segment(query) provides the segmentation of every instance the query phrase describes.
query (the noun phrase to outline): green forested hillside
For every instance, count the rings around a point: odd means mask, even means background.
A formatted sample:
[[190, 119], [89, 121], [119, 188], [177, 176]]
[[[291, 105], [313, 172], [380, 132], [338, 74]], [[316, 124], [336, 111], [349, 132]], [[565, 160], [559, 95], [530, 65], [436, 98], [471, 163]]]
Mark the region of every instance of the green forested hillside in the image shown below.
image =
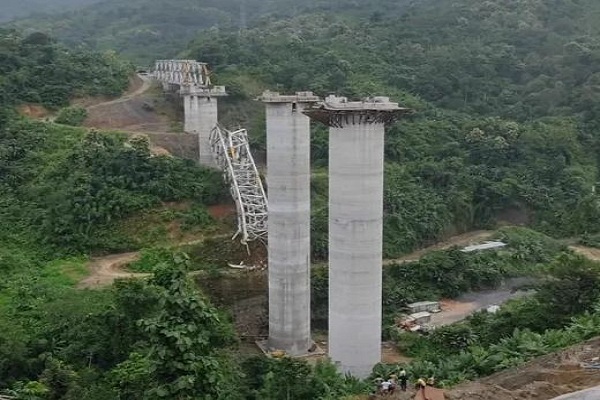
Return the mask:
[[15, 18], [26, 16], [32, 14], [64, 12], [67, 9], [82, 7], [102, 0], [3, 0], [0, 12], [0, 22], [8, 21]]
[[[354, 97], [385, 94], [418, 111], [415, 115], [389, 129], [386, 152], [385, 250], [389, 257], [437, 238], [449, 230], [485, 226], [517, 209], [535, 226], [553, 235], [568, 235], [597, 230], [599, 211], [595, 188], [597, 179], [598, 117], [596, 111], [599, 89], [596, 84], [600, 51], [596, 44], [600, 34], [592, 22], [600, 7], [595, 1], [550, 2], [526, 1], [490, 2], [466, 1], [415, 2], [397, 15], [376, 6], [360, 19], [349, 13], [324, 14], [316, 13], [271, 22], [242, 32], [206, 31], [194, 41], [184, 55], [210, 62], [220, 80], [239, 98], [252, 98], [259, 87], [289, 91], [310, 89], [322, 95], [334, 92]], [[313, 145], [315, 165], [326, 165], [326, 135], [319, 127]], [[315, 225], [325, 229], [325, 203], [317, 193]], [[316, 229], [314, 250], [325, 250], [325, 239]]]
[[398, 89], [412, 93], [441, 107], [522, 120], [551, 115], [591, 114], [597, 89], [600, 29], [595, 23], [600, 15], [600, 5], [592, 0], [570, 1], [521, 1], [485, 2], [473, 0], [417, 2], [394, 12], [385, 5], [374, 1], [370, 14], [364, 12], [361, 18], [352, 18], [346, 13], [321, 14], [317, 12], [289, 19], [273, 21], [240, 34], [211, 31], [200, 35], [188, 53], [219, 67], [250, 69], [266, 83], [292, 89], [310, 88], [320, 92], [335, 90], [350, 94], [371, 91], [391, 93]]
[[[363, 2], [344, 0], [329, 2], [310, 0], [300, 2], [237, 0], [211, 2], [137, 0], [121, 4], [109, 1], [41, 23], [69, 43], [114, 49], [137, 60], [148, 61], [177, 54], [208, 62], [216, 73], [216, 81], [227, 85], [233, 98], [228, 107], [246, 115], [246, 103], [266, 87], [283, 91], [312, 90], [322, 95], [333, 92], [354, 97], [383, 93], [418, 111], [415, 116], [390, 128], [386, 153], [389, 165], [386, 181], [386, 255], [392, 256], [436, 239], [449, 232], [488, 225], [504, 215], [515, 215], [556, 236], [596, 231], [598, 208], [594, 191], [597, 173], [598, 126], [600, 30], [594, 22], [600, 13], [600, 5], [592, 0], [564, 1], [515, 0], [500, 2], [461, 1]], [[326, 204], [324, 191], [316, 193], [314, 247], [317, 256], [324, 256]], [[316, 166], [326, 166], [326, 134], [320, 129], [316, 130], [312, 154]], [[262, 128], [261, 114], [251, 114], [238, 118], [252, 128]], [[262, 132], [254, 131], [254, 142], [260, 147]], [[195, 38], [186, 48], [185, 41]]]
[[[412, 1], [306, 0], [172, 0], [105, 0], [79, 11], [17, 22], [27, 33], [0, 30], [0, 273], [0, 390], [19, 399], [283, 399], [333, 399], [368, 391], [367, 383], [341, 377], [330, 364], [308, 365], [297, 360], [252, 358], [239, 363], [232, 354], [236, 341], [230, 321], [190, 284], [183, 272], [192, 267], [186, 255], [163, 249], [149, 249], [147, 270], [157, 271], [151, 280], [122, 282], [105, 291], [74, 290], [89, 254], [139, 249], [139, 242], [119, 228], [124, 220], [143, 211], [161, 218], [156, 207], [170, 201], [189, 202], [201, 218], [208, 218], [205, 207], [225, 194], [219, 175], [179, 159], [153, 155], [144, 139], [128, 139], [117, 133], [104, 133], [18, 117], [13, 110], [19, 103], [34, 102], [57, 110], [78, 95], [117, 95], [124, 90], [133, 67], [114, 52], [140, 63], [176, 55], [210, 62], [217, 83], [226, 85], [232, 96], [222, 102], [231, 118], [249, 124], [256, 149], [264, 145], [262, 108], [248, 105], [264, 88], [282, 91], [312, 90], [322, 96], [333, 93], [355, 97], [384, 94], [417, 112], [388, 128], [386, 139], [384, 257], [392, 258], [456, 232], [495, 226], [498, 222], [523, 223], [559, 238], [600, 232], [600, 200], [597, 194], [600, 141], [600, 52], [599, 3], [592, 0], [416, 0]], [[500, 231], [509, 248], [503, 252], [467, 255], [455, 249], [428, 255], [417, 263], [392, 265], [385, 271], [384, 302], [386, 325], [411, 301], [458, 295], [466, 290], [496, 287], [505, 277], [529, 273], [541, 279], [537, 295], [511, 304], [497, 315], [482, 314], [425, 338], [387, 333], [417, 360], [409, 367], [414, 376], [436, 375], [448, 384], [488, 374], [598, 334], [599, 265], [574, 256], [551, 239], [524, 229]], [[322, 262], [327, 256], [327, 131], [315, 123], [313, 135], [313, 256]], [[326, 322], [327, 270], [315, 269], [312, 289], [314, 318]], [[28, 32], [35, 26], [56, 34], [68, 47], [43, 34]]]
[[[355, 0], [337, 0], [333, 1], [317, 0], [218, 0], [130, 0], [126, 2], [119, 0], [104, 0], [90, 7], [56, 16], [41, 16], [16, 22], [14, 25], [22, 29], [32, 29], [46, 31], [65, 42], [72, 45], [84, 44], [97, 49], [112, 49], [141, 64], [149, 64], [157, 58], [168, 58], [176, 55], [202, 30], [210, 29], [220, 32], [237, 32], [245, 26], [263, 25], [267, 22], [289, 16], [318, 12], [342, 12], [358, 16], [371, 13], [371, 5]], [[378, 0], [380, 6], [393, 5], [395, 9], [408, 1]]]
[[120, 94], [127, 86], [132, 68], [130, 64], [118, 59], [110, 52], [103, 53], [86, 51], [73, 51], [55, 42], [55, 40], [44, 34], [36, 32], [25, 36], [15, 31], [0, 29], [0, 110], [6, 106], [27, 102], [40, 104], [50, 108], [55, 108], [67, 105], [71, 98], [84, 95], [97, 96], [101, 95], [112, 96]]

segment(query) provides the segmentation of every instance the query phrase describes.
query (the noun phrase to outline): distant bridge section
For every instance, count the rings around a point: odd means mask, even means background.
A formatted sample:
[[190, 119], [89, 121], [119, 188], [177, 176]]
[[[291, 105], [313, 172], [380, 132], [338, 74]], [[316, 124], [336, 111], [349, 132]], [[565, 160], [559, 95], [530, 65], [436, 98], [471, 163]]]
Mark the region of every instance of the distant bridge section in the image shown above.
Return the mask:
[[184, 110], [184, 132], [198, 135], [199, 157], [198, 161], [202, 165], [212, 167], [216, 166], [211, 150], [211, 132], [218, 122], [218, 115], [217, 98], [226, 95], [225, 87], [212, 85], [207, 64], [193, 60], [156, 60], [152, 77], [162, 83], [164, 91], [179, 93], [183, 100]]
[[155, 63], [154, 75], [155, 79], [167, 84], [183, 86], [184, 85], [190, 85], [211, 86], [209, 72], [206, 63], [202, 63], [194, 60], [157, 60]]

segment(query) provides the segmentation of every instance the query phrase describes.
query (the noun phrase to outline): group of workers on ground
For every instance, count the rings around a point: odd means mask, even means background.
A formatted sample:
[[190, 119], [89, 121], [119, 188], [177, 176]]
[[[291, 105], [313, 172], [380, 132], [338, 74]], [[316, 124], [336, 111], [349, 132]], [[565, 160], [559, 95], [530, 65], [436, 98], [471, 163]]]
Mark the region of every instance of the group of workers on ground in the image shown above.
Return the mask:
[[[376, 389], [376, 393], [381, 396], [393, 395], [397, 388], [399, 387], [401, 391], [407, 391], [408, 376], [405, 369], [401, 369], [398, 374], [391, 374], [388, 380], [384, 380], [380, 377], [375, 379]], [[417, 392], [422, 394], [424, 400], [428, 400], [425, 392], [427, 386], [433, 387], [435, 384], [434, 376], [427, 379], [421, 378], [417, 379], [416, 386]]]

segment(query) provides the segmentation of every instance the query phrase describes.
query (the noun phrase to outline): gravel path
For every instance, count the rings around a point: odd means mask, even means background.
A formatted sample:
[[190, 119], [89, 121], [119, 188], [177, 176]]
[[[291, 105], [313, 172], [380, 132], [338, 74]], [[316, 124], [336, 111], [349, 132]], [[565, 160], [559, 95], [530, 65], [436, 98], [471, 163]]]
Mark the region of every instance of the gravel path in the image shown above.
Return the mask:
[[454, 300], [445, 300], [441, 302], [442, 312], [433, 314], [430, 323], [434, 326], [439, 326], [448, 325], [463, 320], [475, 312], [489, 307], [493, 305], [500, 305], [512, 299], [522, 297], [530, 293], [526, 291], [516, 290], [515, 289], [529, 282], [529, 280], [521, 278], [507, 280], [501, 289], [468, 293]]

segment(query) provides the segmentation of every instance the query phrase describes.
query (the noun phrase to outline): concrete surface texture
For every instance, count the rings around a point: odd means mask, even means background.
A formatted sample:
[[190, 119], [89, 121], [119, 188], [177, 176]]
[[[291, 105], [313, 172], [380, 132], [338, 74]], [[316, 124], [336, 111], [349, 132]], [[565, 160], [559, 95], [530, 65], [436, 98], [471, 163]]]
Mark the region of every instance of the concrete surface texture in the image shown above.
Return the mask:
[[184, 132], [198, 135], [199, 157], [198, 161], [201, 165], [216, 167], [211, 149], [210, 140], [211, 131], [218, 122], [218, 116], [217, 97], [227, 95], [224, 86], [213, 86], [210, 81], [209, 72], [205, 63], [201, 63], [194, 60], [157, 60], [153, 74], [154, 78], [161, 82], [165, 91], [175, 91], [179, 88], [179, 94], [183, 97], [184, 113]]
[[349, 102], [344, 98], [329, 96], [325, 102], [305, 112], [311, 117], [330, 126], [329, 151], [329, 355], [342, 371], [363, 378], [369, 375], [374, 365], [381, 361], [382, 241], [384, 142], [384, 122], [390, 121], [399, 109], [397, 104], [391, 103], [385, 98], [377, 98], [364, 102]]
[[267, 149], [267, 169], [269, 226], [268, 233], [269, 281], [269, 332], [268, 347], [273, 350], [282, 350], [291, 355], [307, 354], [312, 344], [310, 332], [310, 119], [301, 112], [314, 99], [312, 95], [281, 96], [273, 93], [265, 93], [261, 99], [266, 105]]
[[342, 370], [359, 377], [366, 377], [381, 358], [382, 235], [383, 165], [384, 124], [361, 124], [330, 129], [329, 170], [329, 328], [329, 354], [333, 361], [339, 364]]
[[180, 88], [180, 93], [183, 97], [184, 109], [184, 132], [198, 135], [198, 143], [199, 163], [204, 166], [217, 167], [212, 152], [210, 140], [211, 131], [218, 122], [218, 97], [227, 95], [224, 86], [203, 87], [192, 85], [185, 85]]
[[569, 394], [554, 398], [553, 400], [600, 400], [600, 386], [598, 386], [593, 388]]

